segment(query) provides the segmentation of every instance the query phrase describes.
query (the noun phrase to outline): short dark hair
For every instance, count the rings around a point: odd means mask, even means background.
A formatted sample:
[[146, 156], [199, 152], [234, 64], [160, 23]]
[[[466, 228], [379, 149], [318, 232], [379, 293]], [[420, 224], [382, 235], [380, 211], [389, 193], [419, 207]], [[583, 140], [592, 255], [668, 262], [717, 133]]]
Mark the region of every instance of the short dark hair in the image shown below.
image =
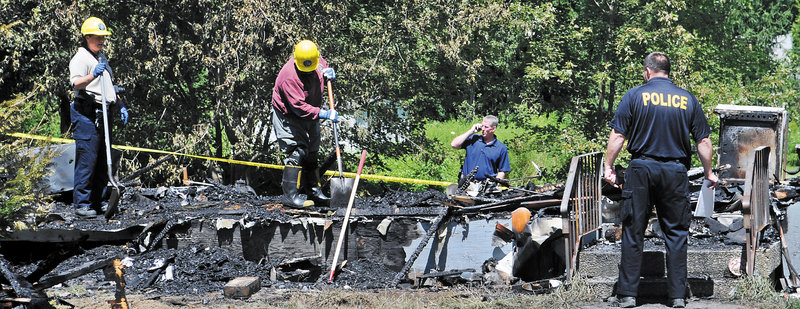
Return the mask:
[[656, 72], [662, 72], [668, 75], [670, 74], [671, 67], [669, 59], [667, 55], [661, 52], [652, 52], [645, 58], [644, 62], [644, 66], [651, 69]]

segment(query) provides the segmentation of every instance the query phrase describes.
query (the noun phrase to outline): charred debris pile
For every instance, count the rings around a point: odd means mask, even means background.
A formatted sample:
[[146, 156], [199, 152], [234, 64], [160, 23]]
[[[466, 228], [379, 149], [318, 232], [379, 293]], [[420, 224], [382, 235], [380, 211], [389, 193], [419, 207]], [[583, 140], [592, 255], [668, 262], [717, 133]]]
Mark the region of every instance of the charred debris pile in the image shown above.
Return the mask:
[[[31, 223], [33, 233], [56, 234], [70, 230], [82, 230], [85, 235], [72, 239], [15, 237], [13, 230], [8, 238], [1, 242], [3, 285], [15, 287], [7, 291], [6, 299], [44, 297], [42, 291], [57, 284], [83, 284], [87, 289], [98, 288], [114, 289], [113, 276], [109, 276], [110, 260], [119, 259], [125, 265], [124, 274], [128, 292], [176, 294], [195, 294], [220, 291], [225, 283], [236, 277], [253, 276], [261, 278], [261, 286], [280, 288], [314, 288], [333, 286], [360, 288], [413, 287], [469, 286], [493, 284], [512, 284], [534, 292], [548, 289], [552, 278], [563, 279], [563, 265], [550, 266], [557, 268], [521, 278], [497, 269], [497, 259], [489, 258], [480, 269], [454, 269], [433, 271], [425, 274], [411, 272], [406, 266], [414, 262], [404, 254], [401, 260], [391, 265], [366, 258], [352, 258], [340, 268], [333, 284], [326, 281], [327, 257], [324, 251], [319, 255], [293, 258], [280, 254], [254, 255], [226, 249], [213, 243], [189, 242], [179, 245], [181, 234], [176, 232], [198, 221], [227, 219], [239, 222], [249, 221], [291, 223], [304, 218], [321, 220], [322, 235], [341, 217], [341, 209], [322, 207], [299, 209], [282, 208], [278, 197], [256, 195], [248, 186], [211, 184], [181, 187], [127, 188], [123, 197], [121, 212], [110, 221], [102, 219], [82, 219], [75, 217], [69, 204], [56, 203], [49, 215]], [[354, 209], [356, 221], [392, 216], [429, 219], [446, 208], [444, 221], [492, 220], [500, 226], [509, 226], [508, 211], [521, 206], [533, 210], [532, 222], [545, 218], [560, 220], [559, 210], [563, 184], [556, 185], [517, 187], [504, 182], [508, 189], [499, 190], [490, 184], [478, 192], [456, 190], [449, 196], [437, 191], [407, 192], [387, 190], [381, 195], [357, 199]], [[716, 192], [714, 209], [719, 215], [714, 218], [693, 219], [690, 246], [743, 245], [745, 241], [741, 216], [742, 185], [722, 184]], [[618, 242], [616, 210], [619, 190], [604, 185], [603, 220], [603, 237], [598, 242]], [[779, 218], [785, 217], [785, 209], [800, 201], [800, 180], [794, 178], [772, 188], [772, 202]], [[648, 241], [661, 243], [657, 223], [648, 228]], [[127, 230], [130, 237], [98, 236], [92, 234]], [[692, 179], [693, 204], [701, 185], [701, 179]], [[779, 237], [776, 232], [766, 232], [762, 243], [772, 243]], [[551, 230], [544, 235], [531, 235], [544, 242], [556, 233]], [[542, 264], [534, 259], [517, 263]], [[501, 232], [495, 231], [495, 238], [503, 238]], [[521, 283], [539, 280], [541, 284]], [[414, 253], [419, 254], [424, 243]]]
[[[143, 188], [125, 188], [120, 205], [121, 211], [110, 220], [100, 217], [87, 219], [75, 216], [71, 204], [57, 201], [46, 216], [28, 220], [26, 229], [6, 230], [6, 237], [0, 240], [1, 266], [7, 269], [0, 284], [20, 288], [7, 290], [6, 299], [27, 300], [43, 296], [43, 290], [59, 284], [83, 284], [90, 288], [113, 288], [107, 270], [115, 259], [122, 261], [128, 292], [158, 292], [170, 294], [203, 293], [220, 290], [225, 283], [234, 278], [244, 276], [258, 276], [265, 287], [298, 288], [331, 285], [322, 274], [327, 267], [333, 230], [341, 222], [343, 209], [327, 207], [287, 208], [280, 204], [278, 196], [261, 196], [245, 185], [226, 186], [210, 181], [206, 184], [177, 187]], [[278, 223], [293, 229], [298, 225], [308, 226], [307, 230], [320, 230], [319, 242], [327, 247], [318, 255], [290, 258], [291, 254], [247, 254], [247, 248], [229, 249], [218, 245], [225, 241], [218, 231], [211, 231], [217, 239], [181, 239], [206, 236], [191, 231], [193, 225], [205, 228], [202, 221], [218, 228], [229, 223], [262, 226]], [[373, 221], [377, 218], [393, 217], [399, 220], [430, 220], [442, 212], [448, 221], [458, 217], [455, 213], [474, 206], [451, 198], [439, 191], [410, 192], [396, 191], [387, 188], [382, 195], [357, 198], [353, 212], [354, 221]], [[391, 266], [365, 258], [351, 258], [339, 270], [333, 285], [357, 288], [385, 288], [393, 281], [404, 264], [404, 256]], [[508, 191], [481, 195], [473, 198], [497, 206], [506, 200], [514, 201], [524, 197], [526, 193]], [[399, 280], [399, 286], [407, 286], [408, 279]], [[315, 242], [309, 231], [303, 236]], [[308, 221], [315, 221], [318, 226], [312, 227]], [[462, 216], [479, 211], [466, 211]], [[495, 215], [480, 215], [487, 219]], [[226, 237], [242, 237], [234, 234]]]

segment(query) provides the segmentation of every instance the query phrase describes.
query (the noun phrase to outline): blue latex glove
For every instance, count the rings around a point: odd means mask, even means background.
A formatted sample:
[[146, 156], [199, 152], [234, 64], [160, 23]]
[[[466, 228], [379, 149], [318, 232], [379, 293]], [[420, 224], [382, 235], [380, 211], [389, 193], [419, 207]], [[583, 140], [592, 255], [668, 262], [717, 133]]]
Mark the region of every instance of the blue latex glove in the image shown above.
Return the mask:
[[322, 73], [325, 78], [332, 81], [335, 80], [336, 76], [334, 69], [329, 67], [322, 70]]
[[107, 63], [103, 62], [99, 62], [95, 67], [93, 71], [93, 76], [96, 77], [102, 74], [106, 69]]
[[128, 109], [124, 106], [123, 105], [120, 109], [121, 119], [122, 120], [124, 125], [128, 125], [127, 124], [129, 117]]
[[324, 119], [328, 119], [334, 122], [338, 122], [338, 113], [334, 110], [329, 110], [321, 109], [319, 113], [319, 118]]

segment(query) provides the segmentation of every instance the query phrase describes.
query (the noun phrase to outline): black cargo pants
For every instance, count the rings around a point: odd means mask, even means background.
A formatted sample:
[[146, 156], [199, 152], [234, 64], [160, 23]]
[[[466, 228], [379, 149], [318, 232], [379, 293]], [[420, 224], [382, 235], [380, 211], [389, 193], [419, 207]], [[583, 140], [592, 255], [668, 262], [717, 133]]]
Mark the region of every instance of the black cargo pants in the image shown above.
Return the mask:
[[637, 296], [642, 262], [644, 230], [646, 229], [649, 215], [655, 205], [660, 226], [665, 236], [668, 295], [670, 299], [684, 298], [687, 285], [687, 239], [691, 216], [688, 198], [688, 179], [686, 166], [678, 161], [661, 161], [643, 157], [632, 160], [626, 171], [621, 212], [623, 229], [622, 236], [622, 247], [617, 294], [625, 296]]

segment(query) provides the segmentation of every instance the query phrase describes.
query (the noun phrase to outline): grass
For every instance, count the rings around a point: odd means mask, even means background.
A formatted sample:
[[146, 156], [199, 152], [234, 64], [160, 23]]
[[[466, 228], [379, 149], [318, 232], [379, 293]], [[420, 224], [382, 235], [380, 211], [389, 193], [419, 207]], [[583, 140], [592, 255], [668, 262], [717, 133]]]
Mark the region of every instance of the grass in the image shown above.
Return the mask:
[[[795, 145], [800, 143], [800, 124], [794, 122], [790, 122], [788, 126], [787, 133], [787, 138], [786, 161], [786, 165], [785, 170], [796, 170], [800, 165], [800, 157], [795, 149]], [[786, 178], [793, 177], [793, 175], [786, 174]]]
[[761, 276], [745, 276], [737, 281], [736, 290], [730, 299], [736, 303], [747, 306], [752, 306], [758, 308], [800, 308], [800, 300], [789, 298], [783, 298], [780, 294], [775, 291], [769, 278]]

